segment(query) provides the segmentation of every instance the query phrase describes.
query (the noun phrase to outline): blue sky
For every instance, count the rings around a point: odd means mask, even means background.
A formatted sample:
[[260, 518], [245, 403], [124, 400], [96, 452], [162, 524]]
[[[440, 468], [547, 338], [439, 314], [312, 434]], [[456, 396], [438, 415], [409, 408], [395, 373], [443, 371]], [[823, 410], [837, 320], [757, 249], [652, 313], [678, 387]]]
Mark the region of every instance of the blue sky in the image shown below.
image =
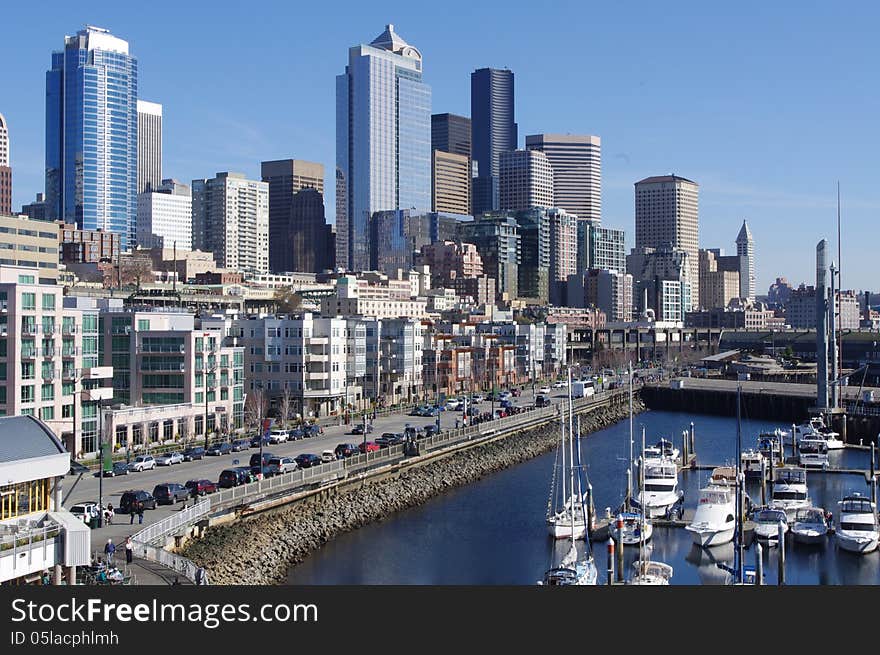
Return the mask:
[[[164, 104], [164, 174], [185, 181], [235, 169], [258, 179], [261, 160], [294, 157], [325, 163], [331, 188], [335, 149], [334, 77], [345, 68], [348, 47], [374, 39], [388, 22], [424, 55], [425, 79], [433, 88], [433, 111], [469, 114], [469, 73], [480, 66], [508, 67], [515, 72], [520, 145], [528, 133], [557, 132], [599, 134], [603, 145], [603, 223], [625, 229], [632, 244], [634, 182], [649, 175], [675, 173], [700, 182], [700, 246], [732, 250], [742, 219], [747, 217], [756, 240], [759, 294], [780, 274], [793, 283], [814, 280], [816, 241], [827, 236], [836, 252], [836, 182], [840, 179], [843, 199], [843, 287], [880, 290], [874, 266], [880, 197], [876, 180], [880, 148], [877, 25], [880, 9], [868, 3], [759, 2], [715, 3], [460, 2], [416, 3], [355, 2], [299, 3], [268, 1], [246, 5], [231, 2], [43, 3], [9, 0], [2, 11], [7, 28], [0, 43], [0, 110], [10, 123], [15, 209], [43, 189], [44, 145], [44, 76], [52, 52], [86, 23], [102, 26], [128, 41], [139, 60], [140, 97]], [[332, 187], [327, 195], [328, 218], [334, 217]]]

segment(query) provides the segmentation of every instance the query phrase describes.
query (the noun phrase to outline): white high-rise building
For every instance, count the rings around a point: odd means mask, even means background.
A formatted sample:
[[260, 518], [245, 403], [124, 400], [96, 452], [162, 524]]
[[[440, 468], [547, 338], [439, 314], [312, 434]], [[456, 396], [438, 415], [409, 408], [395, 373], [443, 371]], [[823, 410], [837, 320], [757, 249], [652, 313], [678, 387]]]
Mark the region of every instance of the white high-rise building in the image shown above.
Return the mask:
[[601, 140], [599, 136], [583, 135], [539, 134], [526, 136], [526, 149], [544, 152], [553, 170], [553, 183], [555, 206], [565, 209], [569, 213], [577, 215], [580, 220], [591, 220], [597, 223], [601, 221]]
[[741, 265], [740, 270], [740, 296], [751, 301], [755, 301], [756, 287], [755, 261], [754, 240], [745, 219], [736, 240], [737, 254], [740, 258]]
[[685, 305], [686, 312], [699, 303], [699, 249], [698, 198], [699, 185], [695, 182], [675, 175], [650, 177], [635, 183], [635, 247], [637, 251], [646, 248], [679, 248], [686, 251], [690, 286], [690, 304]]
[[138, 124], [138, 157], [137, 184], [138, 194], [145, 192], [149, 186], [154, 190], [159, 186], [162, 179], [162, 104], [138, 100], [137, 104]]
[[192, 197], [190, 187], [173, 179], [165, 179], [160, 185], [138, 195], [137, 228], [137, 244], [145, 248], [174, 248], [185, 251], [192, 251]]
[[501, 210], [519, 211], [537, 207], [551, 208], [556, 206], [554, 200], [554, 175], [550, 162], [544, 153], [536, 150], [515, 150], [500, 153], [499, 170], [499, 194]]
[[345, 73], [336, 77], [336, 154], [337, 164], [336, 265], [351, 270], [367, 270], [370, 261], [369, 219], [376, 212], [403, 208], [430, 209], [431, 203], [431, 88], [423, 82], [422, 56], [419, 50], [402, 39], [390, 25], [368, 45], [363, 44], [350, 48]]
[[269, 185], [265, 182], [249, 180], [242, 173], [220, 172], [215, 178], [194, 180], [192, 184], [192, 224], [193, 248], [213, 253], [218, 266], [248, 273], [268, 273]]

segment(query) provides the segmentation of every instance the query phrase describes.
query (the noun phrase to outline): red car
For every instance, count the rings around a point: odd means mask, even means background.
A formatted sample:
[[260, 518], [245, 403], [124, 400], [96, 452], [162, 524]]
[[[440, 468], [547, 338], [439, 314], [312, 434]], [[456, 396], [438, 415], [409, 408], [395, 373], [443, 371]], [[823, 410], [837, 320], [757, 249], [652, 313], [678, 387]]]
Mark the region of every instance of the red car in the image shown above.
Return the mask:
[[367, 442], [363, 442], [358, 446], [359, 450], [362, 454], [364, 453], [375, 452], [380, 450], [380, 445], [373, 441], [369, 441]]
[[201, 496], [218, 491], [216, 483], [206, 479], [201, 479], [199, 480], [188, 480], [184, 486], [189, 490], [191, 496]]

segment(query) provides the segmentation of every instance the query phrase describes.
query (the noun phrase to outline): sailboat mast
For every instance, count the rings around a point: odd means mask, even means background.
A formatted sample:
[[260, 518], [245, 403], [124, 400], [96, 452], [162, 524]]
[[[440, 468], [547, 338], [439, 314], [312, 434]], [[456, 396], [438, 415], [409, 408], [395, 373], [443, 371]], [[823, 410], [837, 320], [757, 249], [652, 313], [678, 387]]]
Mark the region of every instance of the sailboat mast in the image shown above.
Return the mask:
[[571, 504], [572, 524], [573, 535], [574, 531], [575, 492], [574, 474], [575, 476], [574, 448], [573, 406], [571, 391], [571, 370], [569, 367], [568, 374], [569, 378], [568, 393], [569, 394], [568, 405], [569, 412], [568, 421], [570, 457], [570, 489], [572, 500]]
[[[629, 424], [630, 458], [629, 470], [630, 474], [630, 481], [633, 481], [633, 462], [634, 458], [633, 449], [634, 434], [633, 423], [633, 379], [632, 362], [630, 361], [628, 366], [629, 378]], [[629, 502], [630, 498], [627, 498], [627, 502]], [[631, 487], [631, 483], [627, 486]]]
[[743, 506], [741, 472], [741, 385], [737, 386], [737, 438], [736, 483], [736, 509], [735, 520], [736, 552], [737, 556], [736, 569], [739, 583], [743, 582], [744, 574], [742, 520], [742, 510]]
[[560, 435], [561, 433], [560, 450], [562, 455], [560, 473], [562, 498], [561, 500], [563, 509], [564, 508], [567, 500], [566, 489], [566, 478], [565, 474], [566, 468], [565, 441], [565, 415], [564, 406], [560, 404]]
[[645, 498], [645, 427], [643, 424], [642, 431], [641, 462], [639, 469], [639, 478], [641, 502], [640, 521], [640, 544], [639, 559], [640, 563], [639, 572], [640, 574], [644, 572], [644, 558], [645, 536], [645, 517], [646, 515]]

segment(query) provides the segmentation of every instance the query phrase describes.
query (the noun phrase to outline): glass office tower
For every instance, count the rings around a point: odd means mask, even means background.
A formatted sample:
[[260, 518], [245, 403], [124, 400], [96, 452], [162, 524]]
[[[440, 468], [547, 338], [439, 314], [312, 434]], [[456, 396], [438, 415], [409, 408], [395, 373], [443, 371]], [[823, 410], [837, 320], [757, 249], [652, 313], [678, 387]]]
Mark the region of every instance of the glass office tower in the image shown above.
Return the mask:
[[120, 234], [123, 249], [131, 247], [136, 239], [138, 141], [137, 116], [137, 59], [129, 54], [128, 42], [114, 36], [106, 29], [88, 26], [72, 37], [65, 37], [64, 51], [52, 53], [52, 66], [46, 76], [46, 202], [49, 219], [62, 219], [84, 229], [112, 231]]
[[348, 64], [344, 74], [337, 76], [337, 214], [336, 265], [351, 270], [366, 270], [370, 263], [369, 224], [373, 212], [400, 209], [429, 209], [431, 205], [431, 88], [422, 81], [422, 58], [419, 50], [406, 43], [389, 24], [385, 31], [369, 44], [350, 47]]

